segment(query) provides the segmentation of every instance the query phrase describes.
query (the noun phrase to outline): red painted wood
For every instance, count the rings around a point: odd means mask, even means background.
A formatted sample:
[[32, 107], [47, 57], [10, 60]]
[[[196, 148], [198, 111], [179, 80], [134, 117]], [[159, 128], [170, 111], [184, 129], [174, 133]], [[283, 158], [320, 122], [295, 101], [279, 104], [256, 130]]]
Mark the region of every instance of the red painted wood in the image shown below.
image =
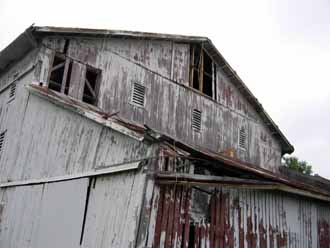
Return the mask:
[[183, 247], [182, 246], [184, 230], [185, 215], [186, 199], [186, 187], [182, 187], [181, 190], [181, 194], [180, 211], [180, 218], [178, 230], [178, 238], [176, 247], [179, 248]]
[[169, 201], [168, 220], [166, 231], [165, 248], [170, 248], [172, 244], [172, 233], [174, 224], [175, 206], [175, 197], [176, 185], [172, 186], [168, 186], [171, 188], [169, 188], [170, 196]]
[[176, 247], [177, 245], [178, 239], [178, 235], [180, 223], [180, 208], [181, 200], [182, 186], [177, 186], [176, 191], [175, 197], [174, 216], [174, 221], [172, 235], [172, 247]]
[[163, 209], [162, 214], [163, 215], [162, 218], [160, 234], [160, 240], [162, 240], [162, 236], [163, 236], [165, 232], [165, 238], [166, 236], [167, 226], [169, 214], [170, 200], [170, 186], [166, 186], [165, 190], [164, 201]]
[[190, 221], [189, 214], [190, 209], [191, 193], [191, 188], [187, 188], [186, 206], [185, 207], [185, 220], [184, 231], [183, 248], [188, 248], [189, 238]]
[[164, 194], [164, 188], [166, 188], [162, 186], [161, 188], [160, 186], [160, 192], [158, 200], [157, 209], [157, 213], [155, 230], [154, 239], [154, 247], [157, 248], [159, 247], [160, 238], [161, 228], [163, 210]]

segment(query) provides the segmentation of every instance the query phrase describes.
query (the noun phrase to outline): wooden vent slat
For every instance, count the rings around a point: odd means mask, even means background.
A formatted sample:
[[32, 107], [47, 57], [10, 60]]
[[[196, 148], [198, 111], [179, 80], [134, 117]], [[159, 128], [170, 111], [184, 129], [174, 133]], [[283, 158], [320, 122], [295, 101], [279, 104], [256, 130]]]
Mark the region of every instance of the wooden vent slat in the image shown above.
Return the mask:
[[132, 90], [131, 98], [131, 102], [136, 105], [142, 107], [144, 107], [145, 101], [145, 93], [146, 91], [145, 86], [139, 83], [133, 83]]
[[246, 140], [247, 136], [246, 131], [244, 127], [242, 127], [241, 129], [240, 127], [239, 134], [239, 147], [243, 149], [246, 149]]
[[202, 112], [196, 109], [194, 109], [192, 113], [192, 129], [197, 132], [200, 132], [201, 130], [201, 128]]
[[9, 100], [11, 100], [15, 98], [16, 92], [16, 83], [13, 83], [10, 87], [9, 96]]
[[5, 141], [5, 137], [6, 131], [5, 131], [1, 133], [0, 134], [0, 155], [2, 153]]

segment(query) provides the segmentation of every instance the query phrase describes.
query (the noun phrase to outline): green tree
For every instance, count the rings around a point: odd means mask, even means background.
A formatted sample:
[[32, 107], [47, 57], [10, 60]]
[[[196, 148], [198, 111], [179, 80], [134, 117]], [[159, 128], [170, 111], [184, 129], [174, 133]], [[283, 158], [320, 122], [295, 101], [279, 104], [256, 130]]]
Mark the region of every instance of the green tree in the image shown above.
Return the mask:
[[292, 156], [290, 157], [284, 157], [283, 160], [283, 166], [285, 166], [291, 169], [306, 175], [310, 175], [313, 173], [312, 168], [312, 166], [305, 161], [302, 161], [297, 158], [297, 157]]

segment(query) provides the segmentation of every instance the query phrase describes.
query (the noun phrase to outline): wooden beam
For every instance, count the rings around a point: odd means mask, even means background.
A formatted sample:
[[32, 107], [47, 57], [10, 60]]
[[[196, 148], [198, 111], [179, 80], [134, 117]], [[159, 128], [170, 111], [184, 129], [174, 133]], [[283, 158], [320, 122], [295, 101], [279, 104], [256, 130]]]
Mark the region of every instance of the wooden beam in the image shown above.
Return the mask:
[[70, 63], [70, 59], [68, 58], [66, 58], [64, 70], [62, 81], [61, 88], [61, 93], [64, 93], [65, 92], [65, 88], [67, 80], [69, 67]]
[[200, 57], [199, 66], [199, 89], [202, 93], [203, 91], [203, 84], [204, 68], [204, 61], [203, 50], [201, 49]]
[[47, 183], [58, 182], [62, 181], [73, 180], [82, 178], [95, 176], [109, 174], [117, 173], [126, 171], [135, 170], [139, 168], [142, 161], [141, 159], [141, 161], [137, 161], [124, 163], [116, 165], [109, 165], [108, 167], [100, 169], [96, 169], [89, 171], [76, 174], [53, 177], [36, 179], [25, 180], [21, 181], [6, 182], [0, 183], [0, 188], [13, 187], [31, 185]]
[[85, 80], [85, 84], [90, 92], [93, 96], [96, 100], [96, 94], [93, 88], [92, 88], [90, 83], [86, 77]]
[[[194, 60], [195, 46], [193, 46], [191, 50], [190, 66], [190, 77], [189, 86], [192, 87], [193, 87], [194, 70]], [[191, 44], [190, 46], [192, 46]]]
[[66, 61], [65, 61], [61, 63], [53, 67], [52, 66], [51, 72], [52, 72], [59, 69], [64, 66], [65, 66]]

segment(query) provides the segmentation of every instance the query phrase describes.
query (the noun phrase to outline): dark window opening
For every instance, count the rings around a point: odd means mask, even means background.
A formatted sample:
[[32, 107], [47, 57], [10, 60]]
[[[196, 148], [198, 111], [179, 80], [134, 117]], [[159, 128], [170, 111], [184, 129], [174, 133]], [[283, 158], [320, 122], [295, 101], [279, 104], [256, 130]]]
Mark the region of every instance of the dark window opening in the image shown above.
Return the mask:
[[83, 93], [83, 97], [82, 101], [90, 104], [95, 105], [97, 100], [97, 85], [99, 74], [99, 72], [95, 70], [89, 68], [88, 67], [86, 71], [85, 84]]
[[70, 84], [70, 78], [72, 71], [72, 61], [69, 62], [69, 63], [67, 76], [65, 82], [64, 94], [68, 95]]
[[53, 63], [51, 70], [48, 88], [61, 93], [68, 94], [69, 90], [71, 73], [72, 71], [72, 61], [64, 56], [62, 55], [55, 55]]
[[[49, 89], [59, 92], [66, 95], [75, 96], [79, 95], [79, 99], [89, 104], [95, 105], [97, 104], [99, 75], [101, 75], [101, 71], [76, 61], [62, 54], [55, 54], [53, 62], [50, 71], [48, 86]], [[84, 78], [80, 78], [80, 71], [87, 69], [84, 75]], [[65, 44], [65, 51], [69, 45], [67, 40]], [[81, 86], [73, 85], [83, 81], [83, 83]], [[72, 74], [73, 71], [76, 71], [76, 73]], [[75, 78], [78, 74], [79, 78]], [[83, 93], [81, 97], [81, 89]], [[70, 83], [73, 87], [70, 88]]]
[[215, 70], [215, 64], [207, 53], [198, 45], [196, 45], [191, 47], [191, 64], [190, 81], [191, 85], [194, 89], [198, 90], [214, 99], [215, 97]]
[[65, 58], [59, 57], [60, 56], [55, 56], [54, 58], [53, 65], [52, 65], [50, 77], [48, 87], [49, 88], [56, 91], [61, 92], [62, 81], [63, 79], [65, 67]]

